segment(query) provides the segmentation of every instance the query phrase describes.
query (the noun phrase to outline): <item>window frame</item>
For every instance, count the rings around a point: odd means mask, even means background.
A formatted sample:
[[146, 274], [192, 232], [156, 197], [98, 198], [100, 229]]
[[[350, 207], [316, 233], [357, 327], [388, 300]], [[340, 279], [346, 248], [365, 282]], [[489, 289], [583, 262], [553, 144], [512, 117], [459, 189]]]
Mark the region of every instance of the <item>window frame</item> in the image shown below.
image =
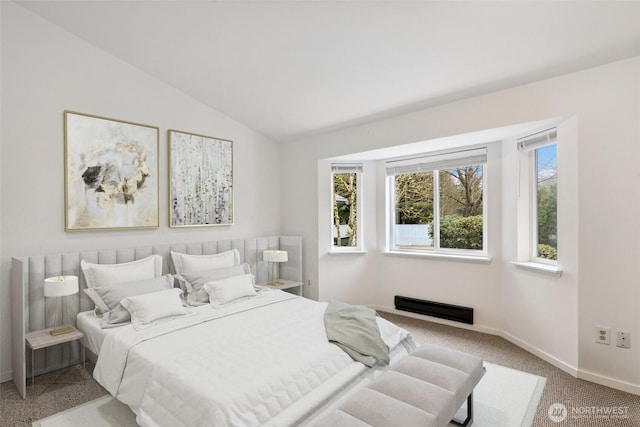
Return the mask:
[[[558, 269], [558, 259], [554, 260], [538, 257], [538, 173], [537, 168], [538, 150], [552, 145], [556, 145], [556, 180], [559, 180], [557, 155], [558, 151], [557, 128], [551, 128], [517, 139], [518, 161], [525, 173], [519, 173], [519, 180], [525, 179], [524, 187], [528, 190], [525, 195], [521, 194], [521, 187], [519, 182], [519, 207], [527, 212], [526, 219], [519, 216], [518, 228], [528, 230], [525, 236], [523, 232], [518, 232], [518, 238], [527, 242], [519, 247], [527, 247], [526, 253], [518, 253], [518, 262], [523, 262], [548, 266], [553, 269]], [[556, 219], [558, 214], [556, 205]], [[527, 206], [522, 206], [523, 201]], [[524, 220], [527, 224], [521, 224]]]
[[[394, 253], [428, 255], [446, 258], [486, 258], [488, 254], [488, 216], [487, 177], [488, 149], [485, 145], [480, 147], [470, 147], [466, 149], [437, 153], [425, 153], [412, 158], [398, 160], [404, 165], [410, 165], [414, 160], [416, 164], [422, 161], [440, 161], [448, 163], [448, 167], [434, 169], [430, 171], [433, 175], [433, 202], [434, 230], [433, 247], [423, 249], [398, 247], [395, 242], [396, 209], [395, 202], [395, 177], [404, 173], [391, 174], [387, 171], [386, 182], [387, 227], [386, 246], [386, 251]], [[455, 159], [464, 159], [461, 153], [473, 153], [481, 153], [485, 160], [474, 162], [468, 162], [469, 166], [482, 165], [482, 218], [483, 222], [482, 243], [482, 249], [441, 248], [440, 243], [440, 171], [454, 168], [449, 161], [455, 162]], [[465, 160], [460, 160], [458, 167], [465, 166]], [[391, 163], [395, 160], [387, 160], [387, 167]]]
[[[531, 241], [530, 254], [530, 260], [533, 262], [556, 266], [558, 261], [549, 259], [538, 256], [539, 232], [538, 192], [538, 185], [538, 150], [539, 150], [550, 145], [556, 145], [556, 181], [557, 179], [557, 142], [536, 149], [532, 151], [531, 159], [532, 163], [532, 171], [531, 182], [532, 186], [531, 217], [531, 222], [532, 232], [530, 236]], [[557, 204], [556, 206], [556, 223], [557, 221]], [[556, 245], [556, 253], [557, 251], [557, 243]], [[557, 199], [557, 192], [556, 194], [556, 201]]]
[[[364, 163], [339, 163], [335, 162], [331, 163], [330, 182], [330, 217], [331, 231], [329, 234], [331, 253], [341, 253], [362, 252], [364, 247], [363, 228], [363, 185]], [[333, 241], [334, 223], [335, 178], [335, 174], [343, 174], [346, 173], [356, 173], [356, 224], [357, 230], [355, 246], [336, 246]]]

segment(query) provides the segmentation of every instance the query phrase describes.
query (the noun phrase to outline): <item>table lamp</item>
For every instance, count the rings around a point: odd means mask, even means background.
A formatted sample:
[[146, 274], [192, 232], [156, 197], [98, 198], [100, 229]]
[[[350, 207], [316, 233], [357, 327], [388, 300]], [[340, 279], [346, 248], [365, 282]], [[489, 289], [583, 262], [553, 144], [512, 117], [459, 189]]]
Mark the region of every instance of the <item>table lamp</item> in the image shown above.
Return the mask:
[[288, 252], [281, 250], [265, 250], [263, 253], [263, 259], [264, 261], [272, 263], [272, 269], [271, 282], [267, 283], [270, 285], [277, 285], [283, 283], [278, 279], [277, 264], [283, 262], [288, 262]]
[[[44, 282], [44, 297], [55, 297], [56, 301], [54, 315], [54, 326], [50, 333], [52, 335], [59, 335], [69, 333], [74, 331], [74, 328], [70, 324], [67, 297], [68, 296], [79, 292], [78, 278], [75, 276], [58, 276], [54, 277], [46, 278]], [[66, 325], [59, 328], [57, 327], [58, 317], [58, 310], [59, 302], [62, 297], [64, 300], [64, 306], [66, 314]]]

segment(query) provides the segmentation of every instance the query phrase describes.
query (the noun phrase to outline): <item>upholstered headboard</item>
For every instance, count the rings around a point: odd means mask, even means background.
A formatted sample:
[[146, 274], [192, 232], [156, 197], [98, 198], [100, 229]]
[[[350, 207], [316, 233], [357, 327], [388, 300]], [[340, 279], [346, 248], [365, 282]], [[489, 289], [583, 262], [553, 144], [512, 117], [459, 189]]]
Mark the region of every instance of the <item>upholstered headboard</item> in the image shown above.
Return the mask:
[[[149, 246], [135, 248], [100, 250], [13, 258], [11, 268], [12, 296], [12, 359], [13, 379], [21, 394], [25, 396], [25, 379], [27, 375], [27, 369], [25, 361], [25, 333], [32, 331], [52, 327], [55, 304], [52, 298], [44, 298], [44, 278], [61, 275], [74, 275], [79, 277], [80, 293], [68, 297], [70, 318], [75, 326], [76, 313], [93, 309], [93, 304], [83, 291], [86, 286], [80, 267], [80, 260], [104, 264], [129, 262], [157, 254], [163, 256], [163, 274], [176, 273], [170, 255], [171, 251], [193, 254], [213, 254], [236, 248], [241, 255], [241, 262], [249, 264], [257, 283], [268, 281], [269, 268], [267, 262], [262, 260], [262, 251], [269, 249], [279, 249], [288, 251], [288, 262], [280, 265], [280, 278], [298, 281], [302, 280], [301, 238], [297, 236], [273, 236], [254, 238], [225, 240], [180, 244]], [[65, 346], [47, 348], [36, 352], [35, 363], [35, 373], [39, 374], [68, 365], [79, 361], [80, 357], [76, 346]]]

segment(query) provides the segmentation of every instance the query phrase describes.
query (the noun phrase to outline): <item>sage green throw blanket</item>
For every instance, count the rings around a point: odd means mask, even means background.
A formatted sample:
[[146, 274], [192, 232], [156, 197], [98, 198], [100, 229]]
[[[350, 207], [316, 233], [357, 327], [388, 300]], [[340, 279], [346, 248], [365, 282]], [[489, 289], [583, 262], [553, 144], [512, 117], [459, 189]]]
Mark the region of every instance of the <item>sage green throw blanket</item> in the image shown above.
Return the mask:
[[336, 301], [330, 301], [324, 314], [324, 322], [328, 340], [341, 348], [353, 359], [371, 367], [378, 361], [384, 364], [389, 364], [389, 349], [381, 337], [376, 318], [376, 312], [368, 307], [356, 306]]

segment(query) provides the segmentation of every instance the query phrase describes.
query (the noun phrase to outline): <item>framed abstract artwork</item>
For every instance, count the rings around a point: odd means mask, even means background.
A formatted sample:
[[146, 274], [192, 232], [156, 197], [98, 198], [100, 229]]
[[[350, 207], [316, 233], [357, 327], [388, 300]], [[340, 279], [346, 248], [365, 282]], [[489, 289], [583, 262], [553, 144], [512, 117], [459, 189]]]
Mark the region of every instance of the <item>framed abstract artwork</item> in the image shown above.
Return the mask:
[[151, 126], [70, 111], [64, 111], [65, 152], [65, 231], [82, 231], [157, 228], [159, 224], [159, 155], [159, 128]]
[[180, 227], [224, 225], [233, 225], [233, 141], [174, 130], [168, 130], [169, 174], [169, 227]]

